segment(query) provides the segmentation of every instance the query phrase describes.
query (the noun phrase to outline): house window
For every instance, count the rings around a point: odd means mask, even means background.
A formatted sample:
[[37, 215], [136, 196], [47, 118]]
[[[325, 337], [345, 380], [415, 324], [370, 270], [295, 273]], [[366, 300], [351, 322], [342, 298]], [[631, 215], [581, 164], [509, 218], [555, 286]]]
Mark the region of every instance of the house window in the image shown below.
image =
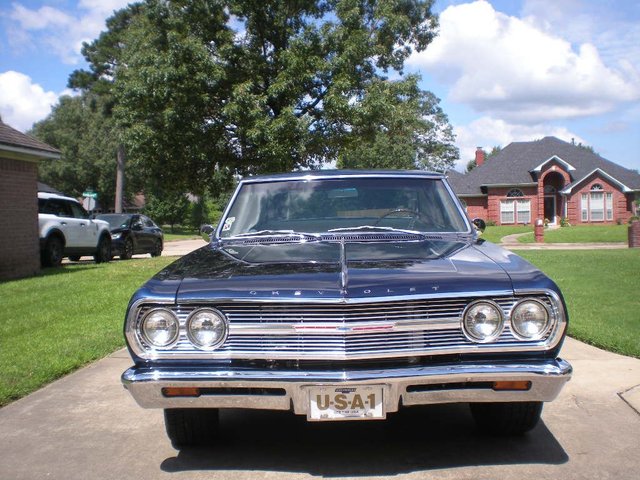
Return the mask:
[[593, 221], [604, 221], [604, 194], [601, 192], [591, 192], [590, 197], [590, 219]]
[[531, 223], [531, 201], [528, 199], [519, 199], [517, 200], [501, 200], [500, 205], [501, 224], [526, 223]]
[[519, 189], [511, 189], [507, 194], [506, 196], [509, 198], [522, 197], [524, 196], [523, 192]]
[[530, 200], [517, 200], [517, 223], [523, 223], [527, 224], [531, 222], [531, 213]]
[[501, 200], [500, 204], [501, 224], [506, 224], [515, 223], [514, 208], [514, 201], [506, 200]]
[[613, 194], [609, 192], [604, 192], [601, 184], [593, 184], [590, 192], [581, 194], [581, 218], [583, 222], [593, 221], [595, 222], [607, 220], [613, 220]]
[[583, 193], [581, 196], [581, 219], [583, 222], [587, 222], [589, 218], [588, 215], [588, 199], [589, 195]]

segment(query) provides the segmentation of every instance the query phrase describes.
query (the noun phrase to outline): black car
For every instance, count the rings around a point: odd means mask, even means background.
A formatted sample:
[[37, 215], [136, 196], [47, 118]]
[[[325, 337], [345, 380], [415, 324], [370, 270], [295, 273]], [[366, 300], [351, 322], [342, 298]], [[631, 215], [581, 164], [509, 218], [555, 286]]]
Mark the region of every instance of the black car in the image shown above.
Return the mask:
[[121, 260], [129, 259], [135, 254], [144, 254], [149, 253], [153, 257], [160, 256], [163, 249], [163, 231], [150, 219], [144, 215], [136, 214], [103, 214], [96, 216], [97, 219], [109, 222], [112, 243], [111, 250], [113, 256], [120, 256]]
[[536, 426], [544, 403], [554, 399], [571, 376], [571, 364], [558, 357], [568, 322], [563, 296], [554, 282], [522, 258], [481, 238], [443, 175], [422, 172], [378, 171], [318, 171], [242, 179], [216, 230], [209, 226], [202, 227], [211, 242], [165, 268], [135, 293], [128, 307], [124, 332], [135, 364], [122, 375], [123, 383], [142, 407], [164, 409], [166, 431], [176, 448], [214, 441], [218, 432], [218, 409], [233, 408], [285, 410], [304, 416], [310, 421], [379, 420], [410, 406], [446, 403], [468, 403], [480, 429], [500, 434], [521, 434]]

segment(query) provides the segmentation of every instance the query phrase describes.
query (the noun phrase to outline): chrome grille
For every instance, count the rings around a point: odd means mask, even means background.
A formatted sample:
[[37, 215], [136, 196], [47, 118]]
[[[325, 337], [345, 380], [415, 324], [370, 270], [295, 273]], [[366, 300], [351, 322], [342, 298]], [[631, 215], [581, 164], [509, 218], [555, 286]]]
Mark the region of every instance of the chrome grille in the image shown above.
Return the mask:
[[[224, 345], [213, 352], [205, 352], [195, 349], [187, 339], [184, 329], [188, 315], [201, 305], [179, 305], [171, 308], [179, 318], [181, 326], [180, 341], [170, 349], [155, 351], [156, 356], [195, 358], [289, 360], [294, 359], [325, 360], [339, 360], [381, 358], [398, 358], [411, 356], [477, 352], [490, 350], [499, 351], [545, 347], [558, 330], [555, 325], [544, 339], [533, 341], [522, 341], [513, 336], [507, 321], [501, 336], [493, 343], [480, 345], [467, 339], [462, 332], [460, 322], [465, 307], [476, 298], [452, 298], [345, 304], [326, 304], [235, 302], [210, 304], [226, 314], [230, 325], [229, 335]], [[505, 318], [509, 317], [511, 310], [520, 297], [510, 296], [491, 298], [502, 308]], [[552, 298], [535, 296], [547, 304], [556, 325], [558, 317]], [[160, 305], [146, 305], [138, 310], [137, 319], [141, 319], [148, 310]]]

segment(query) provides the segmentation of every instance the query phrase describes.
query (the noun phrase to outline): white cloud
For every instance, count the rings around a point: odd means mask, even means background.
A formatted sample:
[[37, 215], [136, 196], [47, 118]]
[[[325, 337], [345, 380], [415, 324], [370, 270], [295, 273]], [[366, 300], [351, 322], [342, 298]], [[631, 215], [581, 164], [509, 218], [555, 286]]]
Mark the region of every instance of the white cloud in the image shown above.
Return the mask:
[[460, 150], [460, 159], [456, 166], [457, 170], [464, 171], [468, 161], [474, 159], [476, 147], [481, 146], [487, 153], [495, 146], [504, 147], [513, 141], [530, 141], [540, 139], [546, 136], [554, 136], [565, 141], [575, 140], [576, 143], [588, 144], [584, 139], [564, 127], [541, 124], [534, 125], [512, 124], [500, 119], [485, 116], [477, 119], [466, 125], [458, 125], [453, 128], [457, 138], [456, 143]]
[[449, 100], [467, 104], [477, 111], [511, 122], [536, 124], [543, 121], [601, 114], [611, 110], [621, 103], [640, 99], [640, 72], [630, 61], [616, 69], [605, 66], [596, 47], [587, 41], [574, 48], [568, 40], [558, 37], [553, 29], [546, 30], [532, 21], [526, 21], [497, 12], [487, 1], [480, 1], [448, 7], [440, 16], [440, 34], [425, 51], [413, 55], [409, 61], [410, 65], [428, 72], [451, 86]]
[[59, 94], [50, 91], [46, 91], [39, 85], [33, 83], [31, 78], [21, 73], [13, 71], [8, 71], [0, 74], [0, 112], [3, 122], [23, 132], [31, 128], [33, 123], [46, 117], [50, 113], [52, 105], [56, 104], [60, 95], [70, 93], [66, 91]]
[[128, 4], [130, 0], [79, 0], [75, 11], [62, 11], [56, 8], [46, 5], [36, 9], [31, 9], [18, 2], [13, 3], [8, 16], [14, 23], [11, 28], [14, 36], [20, 39], [20, 45], [14, 43], [17, 48], [27, 44], [37, 47], [43, 45], [49, 49], [66, 64], [75, 65], [82, 60], [80, 51], [83, 42], [90, 42], [98, 37], [99, 33], [106, 28], [105, 21], [114, 11], [124, 7]]

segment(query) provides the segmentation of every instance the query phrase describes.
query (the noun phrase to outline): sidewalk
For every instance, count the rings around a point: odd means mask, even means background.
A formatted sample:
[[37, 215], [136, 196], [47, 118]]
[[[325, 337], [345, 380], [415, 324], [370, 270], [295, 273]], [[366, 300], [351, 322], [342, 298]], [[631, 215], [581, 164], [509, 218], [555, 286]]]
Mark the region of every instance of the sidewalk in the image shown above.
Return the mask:
[[520, 233], [516, 234], [508, 235], [502, 238], [499, 245], [509, 250], [582, 250], [605, 249], [624, 249], [628, 248], [628, 244], [624, 242], [596, 243], [519, 243], [518, 238], [531, 233]]
[[165, 241], [162, 256], [182, 256], [187, 254], [207, 244], [203, 239], [193, 239], [189, 240], [182, 240], [166, 242]]

